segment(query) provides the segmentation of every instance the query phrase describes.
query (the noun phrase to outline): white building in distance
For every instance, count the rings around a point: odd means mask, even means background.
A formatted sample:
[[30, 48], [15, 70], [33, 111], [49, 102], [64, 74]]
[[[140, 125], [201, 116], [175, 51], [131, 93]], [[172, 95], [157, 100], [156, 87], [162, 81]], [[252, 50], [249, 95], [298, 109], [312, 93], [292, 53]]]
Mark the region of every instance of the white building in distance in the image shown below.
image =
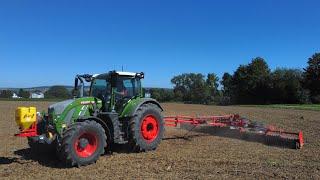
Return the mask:
[[44, 98], [44, 93], [43, 93], [40, 91], [34, 91], [36, 92], [32, 92], [30, 96], [30, 98], [39, 98], [37, 99], [41, 98]]
[[22, 98], [20, 97], [15, 93], [13, 93], [12, 98]]

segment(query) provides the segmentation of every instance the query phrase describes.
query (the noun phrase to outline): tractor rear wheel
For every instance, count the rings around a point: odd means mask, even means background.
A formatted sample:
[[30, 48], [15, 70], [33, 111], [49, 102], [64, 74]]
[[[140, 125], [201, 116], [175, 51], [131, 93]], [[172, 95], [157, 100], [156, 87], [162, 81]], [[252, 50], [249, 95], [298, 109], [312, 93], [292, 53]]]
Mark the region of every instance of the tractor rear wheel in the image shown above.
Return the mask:
[[155, 150], [160, 143], [163, 137], [164, 133], [164, 122], [163, 117], [161, 113], [161, 109], [156, 105], [151, 103], [147, 103], [140, 106], [137, 110], [135, 114], [131, 119], [129, 123], [129, 145], [132, 151], [137, 152]]
[[61, 160], [65, 161], [66, 165], [71, 166], [78, 166], [87, 165], [96, 162], [100, 156], [104, 153], [104, 148], [106, 147], [107, 137], [105, 131], [102, 126], [98, 123], [91, 120], [87, 120], [83, 122], [77, 122], [70, 126], [63, 134], [61, 145], [58, 152]]

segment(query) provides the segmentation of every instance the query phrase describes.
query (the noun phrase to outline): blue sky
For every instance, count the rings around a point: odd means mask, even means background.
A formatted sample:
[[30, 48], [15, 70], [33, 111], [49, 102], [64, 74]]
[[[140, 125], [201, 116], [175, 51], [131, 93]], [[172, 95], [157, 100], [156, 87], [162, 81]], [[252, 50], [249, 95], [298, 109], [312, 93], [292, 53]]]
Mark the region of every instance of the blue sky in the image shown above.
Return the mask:
[[306, 66], [307, 58], [316, 52], [320, 52], [320, 1], [284, 0], [267, 0], [263, 1], [251, 0], [157, 0], [119, 0], [115, 1], [57, 0], [53, 1], [37, 0], [2, 0], [0, 6], [0, 87], [27, 87], [58, 84], [72, 85], [75, 73], [100, 73], [115, 69], [120, 70], [123, 65], [125, 71], [144, 71], [146, 75], [144, 82], [145, 86], [162, 87], [172, 87], [170, 80], [172, 76], [187, 72], [194, 72], [205, 73], [214, 72], [220, 76], [225, 72], [232, 73], [239, 65], [248, 63], [253, 58], [259, 56], [265, 58], [271, 69], [279, 67], [302, 68]]

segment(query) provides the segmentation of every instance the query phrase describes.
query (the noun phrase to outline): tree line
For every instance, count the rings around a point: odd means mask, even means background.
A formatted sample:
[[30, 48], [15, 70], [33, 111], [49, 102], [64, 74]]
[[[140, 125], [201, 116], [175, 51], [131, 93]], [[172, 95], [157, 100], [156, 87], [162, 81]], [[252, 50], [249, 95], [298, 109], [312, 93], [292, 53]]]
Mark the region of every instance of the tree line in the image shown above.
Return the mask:
[[[44, 97], [47, 99], [66, 99], [71, 98], [73, 97], [71, 92], [69, 92], [67, 88], [63, 86], [58, 86], [58, 85], [56, 86], [52, 86], [44, 93]], [[19, 89], [18, 93], [11, 90], [1, 90], [0, 93], [0, 98], [12, 98], [13, 94], [16, 93], [18, 97], [26, 99], [31, 97], [31, 92], [27, 91], [23, 89]]]
[[[210, 73], [206, 75], [199, 73], [186, 73], [175, 76], [171, 79], [171, 82], [174, 86], [173, 90], [169, 89], [151, 89], [151, 96], [161, 101], [180, 101], [189, 103], [208, 104], [219, 104], [223, 105], [232, 104], [273, 104], [314, 103], [320, 103], [320, 53], [316, 53], [308, 59], [306, 68], [301, 69], [285, 68], [278, 68], [272, 71], [264, 59], [260, 57], [255, 58], [248, 64], [240, 65], [233, 74], [224, 73], [221, 79], [214, 73]], [[219, 89], [219, 82], [221, 86]]]
[[[11, 98], [14, 94], [16, 92], [9, 90], [1, 90], [0, 93], [0, 98]], [[18, 93], [17, 91], [17, 96], [21, 97], [22, 98], [28, 98], [30, 97], [30, 93], [29, 92], [22, 89], [19, 89]]]
[[[316, 53], [307, 60], [308, 66], [302, 69], [284, 68], [278, 68], [272, 71], [264, 59], [260, 57], [255, 58], [249, 63], [238, 67], [233, 74], [224, 73], [221, 79], [214, 73], [204, 75], [200, 73], [186, 73], [175, 76], [171, 79], [171, 83], [174, 85], [174, 89], [154, 88], [149, 89], [151, 96], [161, 102], [176, 101], [188, 103], [207, 104], [218, 104], [222, 105], [235, 104], [275, 104], [320, 103], [320, 53]], [[70, 92], [63, 86], [53, 86], [44, 94], [45, 98], [60, 99], [72, 98], [72, 92]], [[6, 89], [0, 92], [0, 98], [11, 98], [14, 92]], [[30, 98], [30, 92], [20, 89], [17, 93], [18, 97], [26, 98]]]

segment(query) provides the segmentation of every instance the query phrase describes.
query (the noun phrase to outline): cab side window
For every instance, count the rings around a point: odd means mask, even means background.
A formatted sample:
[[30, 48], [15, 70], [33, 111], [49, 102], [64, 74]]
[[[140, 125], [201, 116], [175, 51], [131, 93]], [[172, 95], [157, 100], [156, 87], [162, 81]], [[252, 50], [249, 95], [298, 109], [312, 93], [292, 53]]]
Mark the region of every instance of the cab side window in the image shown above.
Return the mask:
[[132, 97], [138, 95], [139, 95], [141, 86], [140, 83], [139, 79], [134, 78], [130, 77], [122, 77], [118, 79], [117, 86], [117, 94], [122, 96], [125, 97]]
[[132, 79], [124, 79], [123, 82], [124, 87], [126, 90], [126, 96], [130, 97], [134, 96], [133, 88]]

